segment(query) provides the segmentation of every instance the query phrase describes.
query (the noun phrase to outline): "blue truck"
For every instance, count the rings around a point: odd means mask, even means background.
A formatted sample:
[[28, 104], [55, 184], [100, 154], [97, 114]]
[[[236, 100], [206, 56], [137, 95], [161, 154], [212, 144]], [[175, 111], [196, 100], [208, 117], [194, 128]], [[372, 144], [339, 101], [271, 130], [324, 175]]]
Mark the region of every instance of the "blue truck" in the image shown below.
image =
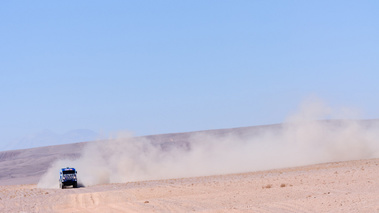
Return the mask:
[[60, 171], [59, 186], [62, 190], [65, 186], [73, 186], [73, 188], [77, 188], [77, 170], [76, 172], [75, 168], [72, 168], [66, 167], [68, 168], [62, 168]]

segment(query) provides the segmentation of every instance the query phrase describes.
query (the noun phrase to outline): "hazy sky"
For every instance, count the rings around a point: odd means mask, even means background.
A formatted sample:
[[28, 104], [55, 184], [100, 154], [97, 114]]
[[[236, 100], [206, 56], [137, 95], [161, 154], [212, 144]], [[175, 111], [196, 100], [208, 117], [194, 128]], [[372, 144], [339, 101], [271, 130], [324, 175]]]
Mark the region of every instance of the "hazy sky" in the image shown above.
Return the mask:
[[224, 1], [220, 0], [210, 1], [90, 1], [0, 1], [0, 145], [20, 137], [47, 129], [59, 133], [77, 129], [89, 129], [106, 134], [123, 130], [128, 130], [140, 135], [247, 126], [282, 122], [290, 112], [294, 111], [302, 100], [311, 95], [317, 96], [334, 106], [344, 106], [358, 109], [364, 112], [363, 118], [379, 118], [379, 1]]

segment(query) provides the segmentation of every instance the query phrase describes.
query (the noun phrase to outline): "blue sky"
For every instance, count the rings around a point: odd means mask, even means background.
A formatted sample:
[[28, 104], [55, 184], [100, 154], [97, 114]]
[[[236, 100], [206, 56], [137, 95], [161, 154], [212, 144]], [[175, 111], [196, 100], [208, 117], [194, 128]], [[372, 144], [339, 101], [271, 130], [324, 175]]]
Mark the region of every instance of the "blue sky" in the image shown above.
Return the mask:
[[379, 118], [379, 59], [379, 1], [205, 1], [4, 1], [0, 2], [0, 146], [23, 136], [47, 130], [62, 134], [75, 129], [88, 129], [106, 134], [127, 130], [142, 135], [257, 125], [282, 122], [290, 112], [294, 111], [302, 100], [311, 95], [317, 96], [334, 106], [345, 106], [359, 109], [364, 112], [364, 118]]

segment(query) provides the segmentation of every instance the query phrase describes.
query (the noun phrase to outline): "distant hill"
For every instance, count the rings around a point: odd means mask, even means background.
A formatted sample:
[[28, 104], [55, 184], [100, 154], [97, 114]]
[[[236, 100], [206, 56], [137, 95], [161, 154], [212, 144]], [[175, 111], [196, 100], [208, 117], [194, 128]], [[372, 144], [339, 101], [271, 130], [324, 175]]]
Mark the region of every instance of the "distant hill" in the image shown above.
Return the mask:
[[85, 129], [77, 129], [61, 134], [56, 133], [50, 130], [44, 130], [40, 132], [33, 134], [27, 135], [17, 140], [11, 142], [2, 148], [2, 150], [8, 150], [25, 149], [45, 146], [58, 145], [71, 143], [87, 141], [91, 141], [99, 139], [99, 134], [91, 130]]
[[[26, 184], [37, 183], [41, 176], [46, 172], [49, 167], [55, 160], [65, 158], [79, 158], [82, 151], [86, 144], [91, 143], [92, 142], [82, 142], [78, 143], [75, 143], [60, 145], [47, 146], [35, 148], [4, 151], [0, 152], [0, 185]], [[220, 137], [228, 136], [228, 134], [236, 135], [241, 138], [257, 135], [268, 130], [273, 134], [282, 130], [284, 126], [283, 124], [274, 124], [272, 125], [256, 126], [235, 128], [200, 131], [192, 132], [165, 134], [145, 136], [138, 138], [146, 138], [154, 144], [161, 147], [163, 151], [173, 146], [178, 146], [186, 148], [190, 148], [191, 145], [189, 141], [189, 138], [199, 133], [204, 133]], [[377, 125], [379, 120], [362, 120], [364, 121], [359, 121], [361, 125], [369, 127], [374, 124]], [[323, 121], [325, 125], [338, 126], [342, 124], [342, 122], [337, 120], [331, 121]], [[105, 144], [108, 141], [98, 141]], [[67, 138], [72, 135], [74, 134], [68, 134]]]
[[[14, 150], [0, 152], [0, 170], [2, 171], [0, 174], [0, 185], [26, 184], [37, 183], [39, 179], [47, 170], [52, 162], [58, 159], [67, 158], [78, 158], [83, 148], [86, 144], [92, 142], [82, 142], [76, 143], [69, 144], [48, 146], [35, 148]], [[275, 125], [257, 126], [226, 129], [211, 130], [191, 132], [155, 135], [141, 137], [151, 141], [155, 144], [161, 146], [162, 150], [168, 149], [172, 146], [189, 146], [189, 142], [188, 139], [193, 135], [197, 133], [206, 133], [219, 136], [227, 135], [231, 133], [240, 135], [241, 137], [256, 134], [261, 131], [267, 129], [277, 129], [282, 125]]]

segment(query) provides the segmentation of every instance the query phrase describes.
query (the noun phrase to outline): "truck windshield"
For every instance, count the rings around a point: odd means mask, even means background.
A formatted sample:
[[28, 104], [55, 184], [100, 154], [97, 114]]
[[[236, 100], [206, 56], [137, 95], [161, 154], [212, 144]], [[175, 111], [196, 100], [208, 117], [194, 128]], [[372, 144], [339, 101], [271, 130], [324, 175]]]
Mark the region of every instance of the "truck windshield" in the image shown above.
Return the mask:
[[63, 174], [75, 174], [75, 171], [63, 171]]

